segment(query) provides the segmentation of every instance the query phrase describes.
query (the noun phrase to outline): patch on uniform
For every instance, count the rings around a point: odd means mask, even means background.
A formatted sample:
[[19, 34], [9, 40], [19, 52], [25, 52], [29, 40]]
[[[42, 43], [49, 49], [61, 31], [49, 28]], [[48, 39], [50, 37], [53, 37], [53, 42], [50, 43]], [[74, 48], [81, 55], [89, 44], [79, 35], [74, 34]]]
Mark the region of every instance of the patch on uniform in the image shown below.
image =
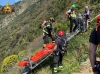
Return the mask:
[[12, 8], [8, 2], [6, 4], [6, 6], [5, 6], [1, 9], [2, 13], [9, 14], [13, 12], [15, 12], [15, 10], [13, 6]]

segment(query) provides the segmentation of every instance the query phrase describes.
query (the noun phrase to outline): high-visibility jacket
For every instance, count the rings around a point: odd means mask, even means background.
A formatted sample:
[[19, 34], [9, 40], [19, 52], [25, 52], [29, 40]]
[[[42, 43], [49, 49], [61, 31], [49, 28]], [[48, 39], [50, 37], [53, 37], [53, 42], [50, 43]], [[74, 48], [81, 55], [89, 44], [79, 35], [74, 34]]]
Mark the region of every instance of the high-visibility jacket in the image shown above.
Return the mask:
[[74, 13], [72, 13], [70, 14], [72, 18], [76, 18], [76, 14]]
[[49, 34], [51, 32], [52, 28], [52, 23], [50, 22], [46, 22], [44, 27], [43, 30], [44, 33]]
[[68, 11], [68, 14], [71, 16], [69, 18], [73, 17], [71, 18], [76, 18], [76, 14], [72, 12], [75, 12], [75, 9], [72, 9]]

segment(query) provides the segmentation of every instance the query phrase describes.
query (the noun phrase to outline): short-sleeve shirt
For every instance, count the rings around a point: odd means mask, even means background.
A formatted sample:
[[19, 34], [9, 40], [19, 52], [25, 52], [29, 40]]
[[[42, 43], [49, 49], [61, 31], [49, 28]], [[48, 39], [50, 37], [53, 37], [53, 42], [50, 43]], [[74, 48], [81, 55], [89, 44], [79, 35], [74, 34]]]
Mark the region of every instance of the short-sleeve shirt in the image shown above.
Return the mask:
[[97, 32], [95, 28], [94, 28], [91, 33], [90, 37], [89, 42], [95, 44], [96, 45], [100, 44], [100, 28], [99, 26]]
[[73, 11], [77, 12], [76, 11], [75, 9], [71, 9], [67, 11], [69, 14], [73, 12]]

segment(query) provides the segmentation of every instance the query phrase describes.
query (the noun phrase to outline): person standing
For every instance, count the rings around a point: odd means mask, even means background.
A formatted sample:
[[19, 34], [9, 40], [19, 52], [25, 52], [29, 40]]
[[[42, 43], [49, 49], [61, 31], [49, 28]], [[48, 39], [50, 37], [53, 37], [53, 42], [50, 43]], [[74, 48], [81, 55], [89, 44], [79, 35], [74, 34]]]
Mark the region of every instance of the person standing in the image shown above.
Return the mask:
[[52, 31], [52, 26], [53, 22], [55, 22], [54, 18], [52, 17], [48, 20], [50, 21], [44, 21], [41, 26], [43, 30], [43, 37], [44, 43], [43, 47], [45, 47], [46, 44], [49, 43], [49, 39], [48, 41], [49, 37], [50, 37], [54, 43], [54, 38], [51, 33]]
[[88, 29], [88, 23], [90, 20], [90, 11], [88, 7], [89, 6], [85, 6], [84, 17], [85, 15], [86, 25], [86, 29]]
[[[77, 25], [76, 14], [76, 10], [75, 9], [76, 5], [74, 4], [71, 6], [72, 8], [66, 12], [66, 16], [67, 15], [70, 22], [70, 33], [75, 32], [76, 29], [78, 24]], [[74, 30], [73, 27], [73, 22], [75, 25]]]
[[58, 30], [58, 35], [56, 39], [55, 40], [54, 54], [54, 73], [52, 74], [55, 74], [59, 71], [57, 70], [62, 70], [63, 68], [63, 64], [62, 63], [63, 57], [65, 50], [65, 46], [67, 45], [67, 41], [66, 36], [63, 35], [65, 35], [64, 31], [60, 30], [59, 32]]
[[[100, 74], [100, 63], [96, 62], [97, 61], [96, 58], [96, 52], [98, 45], [100, 48], [100, 15], [98, 16], [97, 17], [97, 22], [96, 27], [92, 30], [89, 41], [90, 42], [89, 49], [89, 56], [92, 69], [94, 73], [97, 72], [99, 73], [97, 74]], [[99, 66], [98, 67], [98, 65], [99, 65]]]

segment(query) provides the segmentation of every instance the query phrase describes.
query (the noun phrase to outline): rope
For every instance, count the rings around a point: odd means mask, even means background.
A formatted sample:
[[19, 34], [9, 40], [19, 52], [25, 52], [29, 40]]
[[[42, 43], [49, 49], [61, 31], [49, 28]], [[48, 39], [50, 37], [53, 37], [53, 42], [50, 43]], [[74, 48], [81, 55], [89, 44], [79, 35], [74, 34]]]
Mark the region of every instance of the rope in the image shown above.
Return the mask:
[[96, 16], [92, 19], [89, 21], [91, 22], [100, 15], [99, 13], [97, 16]]

